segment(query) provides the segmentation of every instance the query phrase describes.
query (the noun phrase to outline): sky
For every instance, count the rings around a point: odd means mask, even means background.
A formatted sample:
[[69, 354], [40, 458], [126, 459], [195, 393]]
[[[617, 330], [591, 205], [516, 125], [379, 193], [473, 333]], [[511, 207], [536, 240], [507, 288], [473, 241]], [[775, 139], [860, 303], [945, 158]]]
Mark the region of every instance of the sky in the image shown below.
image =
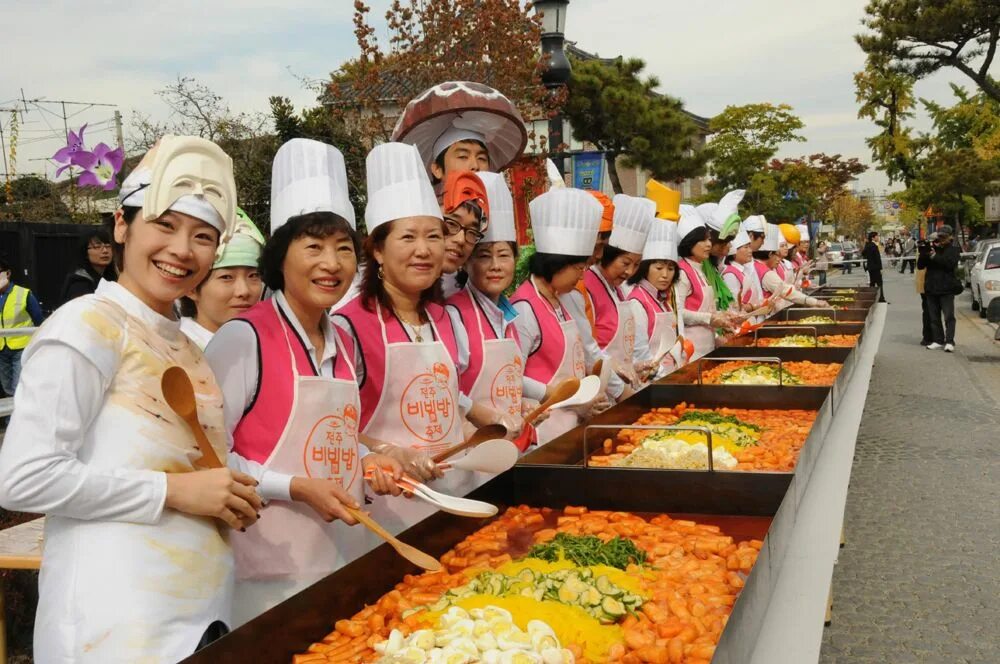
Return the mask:
[[[26, 108], [20, 134], [17, 171], [52, 175], [55, 167], [46, 161], [63, 143], [62, 105], [43, 102], [61, 100], [117, 105], [128, 133], [134, 111], [163, 121], [169, 112], [155, 92], [182, 76], [193, 77], [219, 94], [233, 111], [267, 111], [269, 95], [287, 96], [299, 107], [314, 103], [316, 95], [307, 83], [320, 81], [358, 52], [352, 25], [352, 0], [173, 0], [169, 2], [92, 0], [88, 3], [6, 0], [0, 40], [7, 66], [0, 68], [0, 109]], [[864, 55], [852, 38], [861, 28], [865, 0], [613, 0], [571, 0], [565, 35], [583, 49], [607, 57], [640, 57], [661, 83], [660, 91], [683, 100], [688, 111], [710, 118], [728, 106], [757, 102], [788, 103], [805, 122], [805, 142], [786, 145], [778, 156], [797, 156], [823, 152], [871, 161], [865, 138], [876, 131], [868, 120], [858, 120], [852, 76], [864, 66]], [[70, 130], [90, 122], [86, 144], [115, 141], [112, 119], [115, 108], [72, 104], [65, 106]], [[949, 81], [970, 86], [958, 72], [941, 72], [917, 84], [915, 95], [947, 103], [952, 99]], [[884, 189], [889, 182], [872, 168], [858, 180], [858, 188]], [[385, 38], [383, 14], [390, 0], [370, 0], [379, 37]], [[10, 112], [0, 112], [5, 141], [9, 139]], [[913, 124], [924, 130], [930, 123], [921, 115]]]

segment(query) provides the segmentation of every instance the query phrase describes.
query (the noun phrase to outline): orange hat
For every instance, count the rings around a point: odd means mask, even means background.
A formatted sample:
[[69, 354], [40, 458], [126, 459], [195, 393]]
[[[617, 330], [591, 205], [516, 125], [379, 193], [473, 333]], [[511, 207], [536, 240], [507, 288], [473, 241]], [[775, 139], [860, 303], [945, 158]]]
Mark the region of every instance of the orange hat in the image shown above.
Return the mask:
[[794, 225], [786, 223], [781, 223], [779, 227], [784, 238], [787, 243], [794, 245], [798, 244], [800, 241], [800, 232]]
[[444, 180], [442, 207], [445, 213], [451, 213], [465, 202], [474, 202], [481, 208], [484, 218], [489, 218], [489, 205], [486, 190], [482, 180], [471, 171], [452, 171], [447, 174]]
[[657, 209], [656, 216], [661, 219], [672, 221], [679, 221], [680, 217], [679, 209], [681, 196], [679, 191], [670, 188], [655, 180], [650, 179], [646, 184], [645, 197], [655, 202]]
[[603, 207], [603, 212], [599, 232], [612, 232], [613, 226], [614, 206], [612, 200], [602, 192], [594, 190], [585, 190], [590, 194], [596, 198], [600, 202]]

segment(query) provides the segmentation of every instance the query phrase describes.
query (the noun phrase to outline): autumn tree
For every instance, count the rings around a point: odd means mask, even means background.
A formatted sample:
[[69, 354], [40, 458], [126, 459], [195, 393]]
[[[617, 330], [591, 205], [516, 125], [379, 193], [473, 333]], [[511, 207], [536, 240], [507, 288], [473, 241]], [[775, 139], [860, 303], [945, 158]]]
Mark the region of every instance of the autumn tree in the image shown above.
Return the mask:
[[825, 218], [836, 227], [838, 234], [851, 238], [861, 237], [870, 227], [874, 219], [874, 212], [868, 202], [861, 199], [849, 192], [844, 192], [833, 201]]
[[869, 58], [866, 68], [854, 76], [856, 99], [859, 104], [858, 118], [871, 120], [879, 129], [879, 133], [866, 139], [866, 143], [872, 152], [873, 160], [887, 176], [890, 183], [900, 181], [908, 184], [914, 174], [914, 161], [919, 151], [919, 142], [914, 139], [911, 129], [906, 126], [906, 121], [913, 118], [915, 103], [913, 95], [914, 78], [910, 74], [896, 72], [889, 68], [884, 58]]
[[681, 180], [702, 174], [708, 154], [703, 150], [693, 150], [698, 131], [693, 121], [683, 112], [681, 101], [656, 93], [659, 82], [655, 76], [641, 77], [645, 64], [641, 59], [619, 59], [609, 64], [597, 59], [573, 62], [568, 98], [563, 108], [564, 115], [571, 125], [576, 138], [591, 143], [606, 156], [610, 180], [616, 193], [623, 193], [617, 167], [618, 158], [625, 167], [640, 167], [650, 172], [655, 179], [666, 181]]
[[946, 68], [956, 69], [975, 82], [982, 92], [1000, 102], [1000, 82], [990, 74], [1000, 36], [1000, 4], [994, 0], [869, 0], [863, 24], [870, 31], [854, 37], [870, 59], [886, 62], [892, 70], [916, 78], [922, 78]]
[[786, 104], [756, 103], [739, 106], [729, 106], [710, 121], [710, 130], [714, 133], [710, 145], [713, 154], [711, 168], [715, 181], [713, 188], [721, 191], [737, 188], [746, 188], [754, 174], [766, 165], [783, 143], [806, 140], [797, 132], [804, 127], [803, 121], [791, 112], [792, 108]]
[[447, 80], [464, 80], [486, 83], [509, 97], [526, 119], [545, 119], [562, 101], [562, 97], [552, 97], [540, 80], [546, 64], [540, 56], [540, 22], [530, 7], [517, 0], [438, 0], [431, 2], [416, 0], [394, 0], [385, 14], [389, 37], [381, 44], [370, 22], [370, 8], [360, 0], [354, 3], [354, 26], [360, 54], [332, 73], [323, 101], [346, 126], [359, 134], [367, 145], [388, 140], [398, 113], [409, 100], [421, 91]]

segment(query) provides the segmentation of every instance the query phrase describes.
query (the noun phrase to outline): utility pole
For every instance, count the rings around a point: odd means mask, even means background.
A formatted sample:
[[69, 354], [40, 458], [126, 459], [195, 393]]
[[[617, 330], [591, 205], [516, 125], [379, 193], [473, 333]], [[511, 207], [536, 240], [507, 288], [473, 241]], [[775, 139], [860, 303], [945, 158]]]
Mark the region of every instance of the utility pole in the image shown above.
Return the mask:
[[123, 129], [121, 112], [116, 109], [114, 112], [114, 117], [116, 132], [117, 143], [119, 148], [124, 152], [124, 148]]

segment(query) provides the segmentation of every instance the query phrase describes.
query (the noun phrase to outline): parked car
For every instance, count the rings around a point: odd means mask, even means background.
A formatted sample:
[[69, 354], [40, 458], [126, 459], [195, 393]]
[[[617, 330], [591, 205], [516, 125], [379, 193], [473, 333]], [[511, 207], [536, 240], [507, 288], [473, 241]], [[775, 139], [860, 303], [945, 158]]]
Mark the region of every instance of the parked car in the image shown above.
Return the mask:
[[[843, 260], [847, 261], [859, 259], [860, 255], [859, 249], [855, 243], [851, 241], [846, 241], [842, 243], [843, 251]], [[861, 264], [855, 264], [851, 267], [859, 267]]]
[[974, 265], [984, 257], [987, 249], [1000, 243], [1000, 240], [994, 239], [985, 239], [977, 241], [972, 251], [972, 255], [962, 258], [962, 264], [964, 268], [964, 281], [966, 286], [971, 288], [972, 284], [972, 272]]
[[844, 258], [843, 251], [843, 244], [834, 242], [829, 244], [827, 254], [828, 261], [831, 267], [841, 267]]
[[1000, 296], [1000, 240], [990, 244], [977, 260], [972, 269], [972, 284], [971, 288], [972, 296], [972, 310], [980, 310], [980, 317], [986, 317], [986, 312], [992, 301]]

